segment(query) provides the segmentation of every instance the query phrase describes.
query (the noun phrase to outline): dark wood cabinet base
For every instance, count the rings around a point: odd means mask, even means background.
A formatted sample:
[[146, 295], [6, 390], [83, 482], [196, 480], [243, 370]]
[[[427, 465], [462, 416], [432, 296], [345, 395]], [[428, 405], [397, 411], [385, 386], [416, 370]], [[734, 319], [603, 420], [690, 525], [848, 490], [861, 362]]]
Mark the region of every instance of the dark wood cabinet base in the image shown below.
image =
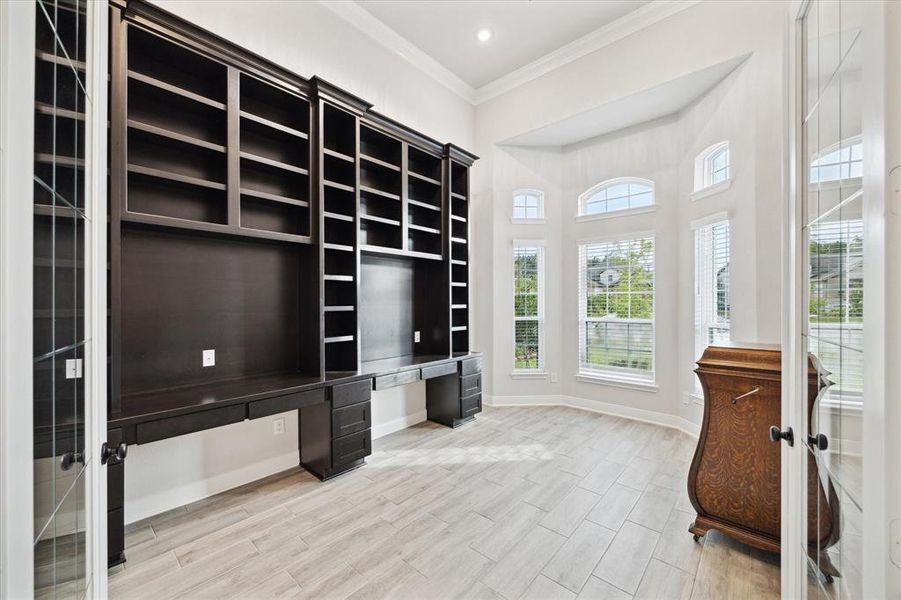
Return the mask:
[[333, 469], [327, 469], [322, 472], [319, 472], [311, 467], [302, 463], [301, 464], [302, 467], [322, 481], [327, 481], [334, 478], [354, 470], [365, 465], [366, 463], [365, 458], [361, 458], [352, 462]]

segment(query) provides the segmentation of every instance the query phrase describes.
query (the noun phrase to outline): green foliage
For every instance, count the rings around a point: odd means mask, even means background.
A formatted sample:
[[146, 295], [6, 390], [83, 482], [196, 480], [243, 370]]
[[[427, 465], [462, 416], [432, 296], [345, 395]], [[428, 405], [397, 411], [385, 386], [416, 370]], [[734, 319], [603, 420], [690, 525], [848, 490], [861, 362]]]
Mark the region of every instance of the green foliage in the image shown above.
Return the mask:
[[[644, 239], [638, 248], [629, 248], [627, 252], [613, 253], [605, 257], [592, 257], [587, 260], [587, 299], [586, 313], [588, 317], [601, 317], [614, 314], [618, 318], [653, 319], [653, 305], [654, 273], [649, 267], [653, 258], [653, 241]], [[611, 269], [620, 274], [619, 280], [611, 285], [605, 286], [599, 282], [600, 274]]]

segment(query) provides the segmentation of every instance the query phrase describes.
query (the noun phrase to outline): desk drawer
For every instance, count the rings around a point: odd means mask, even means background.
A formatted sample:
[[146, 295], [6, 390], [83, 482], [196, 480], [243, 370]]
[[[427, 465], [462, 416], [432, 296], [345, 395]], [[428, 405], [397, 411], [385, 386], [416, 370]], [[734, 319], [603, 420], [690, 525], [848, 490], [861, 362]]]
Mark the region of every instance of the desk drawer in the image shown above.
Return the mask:
[[422, 380], [425, 380], [433, 378], [457, 373], [457, 364], [454, 362], [450, 362], [445, 364], [422, 368], [421, 373]]
[[461, 376], [466, 376], [481, 372], [482, 368], [482, 357], [474, 357], [461, 361], [460, 372]]
[[332, 408], [336, 409], [358, 403], [369, 401], [371, 397], [372, 385], [372, 378], [345, 384], [335, 385], [332, 389]]
[[481, 380], [481, 373], [461, 377], [461, 397], [471, 396], [482, 391]]
[[351, 434], [371, 427], [371, 406], [370, 402], [364, 402], [333, 410], [332, 413], [332, 433], [333, 437], [339, 437]]
[[461, 399], [461, 412], [462, 418], [466, 418], [480, 412], [482, 408], [481, 403], [481, 392]]
[[253, 419], [285, 412], [313, 405], [325, 401], [325, 390], [321, 388], [312, 390], [279, 396], [258, 401], [251, 402], [248, 407], [248, 418]]
[[362, 431], [332, 440], [332, 468], [338, 468], [363, 458], [371, 454], [371, 432], [369, 429]]
[[375, 378], [375, 390], [381, 390], [411, 383], [419, 381], [421, 376], [420, 369], [414, 369], [393, 374], [381, 376]]
[[147, 443], [243, 421], [246, 413], [244, 404], [230, 406], [138, 424], [136, 434], [137, 444]]

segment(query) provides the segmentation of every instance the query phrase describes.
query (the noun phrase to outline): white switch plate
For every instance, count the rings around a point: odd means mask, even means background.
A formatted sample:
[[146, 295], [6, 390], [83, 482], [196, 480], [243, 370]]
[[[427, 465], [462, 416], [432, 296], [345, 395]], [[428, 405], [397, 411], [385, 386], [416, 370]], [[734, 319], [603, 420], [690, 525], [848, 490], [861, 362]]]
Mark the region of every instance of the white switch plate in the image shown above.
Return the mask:
[[551, 384], [552, 383], [558, 383], [559, 377], [558, 379], [558, 375], [556, 372], [552, 372], [550, 375]]
[[67, 359], [65, 364], [66, 372], [66, 379], [80, 379], [83, 374], [83, 359]]
[[414, 343], [419, 343], [420, 341], [421, 336], [420, 335], [420, 331], [414, 331]]
[[285, 418], [279, 418], [273, 421], [273, 435], [281, 435], [285, 433]]
[[207, 350], [203, 350], [202, 355], [202, 367], [208, 367], [215, 366], [215, 349], [209, 349]]

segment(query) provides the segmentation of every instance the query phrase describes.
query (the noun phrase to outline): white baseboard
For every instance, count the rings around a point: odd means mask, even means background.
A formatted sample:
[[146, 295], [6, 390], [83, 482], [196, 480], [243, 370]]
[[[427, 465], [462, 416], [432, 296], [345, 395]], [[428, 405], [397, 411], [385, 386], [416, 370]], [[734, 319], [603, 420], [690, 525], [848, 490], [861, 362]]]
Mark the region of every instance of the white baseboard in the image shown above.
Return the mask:
[[385, 423], [371, 426], [371, 436], [373, 440], [380, 438], [427, 420], [427, 412], [422, 410]]
[[700, 430], [699, 425], [681, 417], [660, 412], [641, 409], [628, 406], [565, 395], [531, 395], [527, 396], [483, 396], [483, 402], [489, 406], [562, 406], [650, 423], [679, 430], [693, 437], [698, 437]]
[[157, 494], [125, 499], [125, 524], [132, 523], [246, 484], [288, 469], [296, 468], [299, 463], [299, 451], [295, 450], [281, 455], [267, 458], [249, 465], [208, 478], [199, 479], [178, 487], [164, 489]]

